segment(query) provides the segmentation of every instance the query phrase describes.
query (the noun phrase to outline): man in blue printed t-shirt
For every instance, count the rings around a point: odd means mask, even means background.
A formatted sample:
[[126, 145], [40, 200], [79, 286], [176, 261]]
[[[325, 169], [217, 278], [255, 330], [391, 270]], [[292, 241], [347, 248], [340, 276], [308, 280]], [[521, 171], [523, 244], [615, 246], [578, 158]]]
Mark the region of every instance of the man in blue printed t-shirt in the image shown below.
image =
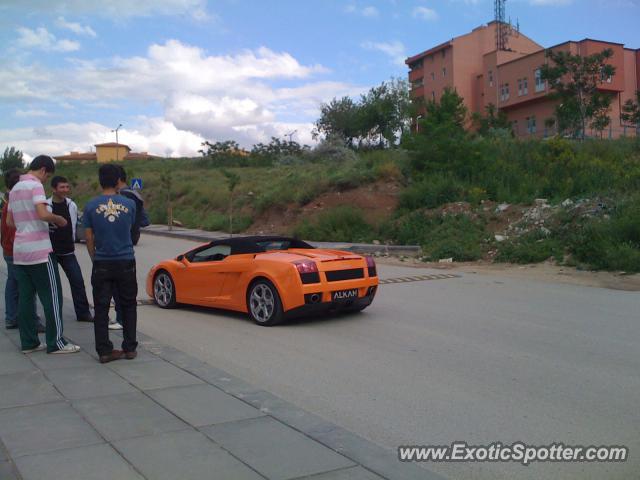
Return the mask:
[[[137, 290], [136, 267], [131, 233], [131, 229], [136, 217], [136, 205], [133, 201], [116, 193], [120, 171], [116, 165], [106, 164], [99, 168], [99, 181], [103, 190], [102, 195], [92, 199], [86, 204], [83, 218], [86, 234], [86, 245], [93, 262], [92, 279], [94, 310], [94, 327], [96, 348], [101, 364], [122, 358], [131, 359], [136, 357]], [[122, 312], [123, 334], [122, 350], [114, 350], [113, 345], [109, 338], [108, 315], [111, 298], [117, 294]]]

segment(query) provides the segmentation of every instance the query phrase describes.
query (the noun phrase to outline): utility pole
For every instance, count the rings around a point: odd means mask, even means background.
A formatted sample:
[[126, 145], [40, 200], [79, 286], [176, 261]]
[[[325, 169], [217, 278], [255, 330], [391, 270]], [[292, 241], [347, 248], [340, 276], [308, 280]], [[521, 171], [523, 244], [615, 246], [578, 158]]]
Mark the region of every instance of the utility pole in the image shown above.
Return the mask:
[[293, 142], [292, 141], [292, 138], [295, 133], [297, 133], [297, 130], [295, 130], [291, 132], [284, 135], [286, 138], [288, 135], [289, 139], [289, 143]]
[[110, 131], [115, 132], [116, 136], [116, 162], [120, 161], [119, 160], [119, 149], [118, 132], [119, 130], [122, 126], [122, 124], [120, 124], [113, 130]]

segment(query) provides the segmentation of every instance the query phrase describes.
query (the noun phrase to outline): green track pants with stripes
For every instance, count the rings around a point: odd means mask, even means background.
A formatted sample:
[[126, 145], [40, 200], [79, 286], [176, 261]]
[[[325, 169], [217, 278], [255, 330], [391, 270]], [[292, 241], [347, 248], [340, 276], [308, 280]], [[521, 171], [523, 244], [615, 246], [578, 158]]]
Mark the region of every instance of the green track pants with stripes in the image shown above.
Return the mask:
[[22, 349], [27, 350], [37, 347], [40, 343], [37, 331], [37, 326], [33, 313], [34, 295], [37, 294], [43, 307], [46, 320], [46, 336], [47, 352], [52, 352], [63, 348], [66, 343], [63, 337], [62, 304], [61, 283], [55, 257], [51, 253], [47, 262], [33, 265], [15, 265], [16, 278], [18, 283], [19, 295], [18, 324]]

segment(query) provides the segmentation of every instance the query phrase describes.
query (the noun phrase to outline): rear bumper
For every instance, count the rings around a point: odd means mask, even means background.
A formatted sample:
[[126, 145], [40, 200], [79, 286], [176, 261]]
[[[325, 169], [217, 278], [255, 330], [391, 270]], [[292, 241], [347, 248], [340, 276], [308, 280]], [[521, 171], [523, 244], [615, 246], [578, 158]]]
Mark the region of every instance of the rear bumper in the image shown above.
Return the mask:
[[361, 310], [367, 307], [372, 303], [377, 291], [377, 286], [374, 286], [371, 293], [348, 301], [334, 302], [328, 301], [328, 302], [306, 303], [303, 305], [287, 311], [284, 314], [286, 318], [293, 318], [305, 316], [312, 316], [324, 314], [332, 312], [338, 312], [353, 309]]

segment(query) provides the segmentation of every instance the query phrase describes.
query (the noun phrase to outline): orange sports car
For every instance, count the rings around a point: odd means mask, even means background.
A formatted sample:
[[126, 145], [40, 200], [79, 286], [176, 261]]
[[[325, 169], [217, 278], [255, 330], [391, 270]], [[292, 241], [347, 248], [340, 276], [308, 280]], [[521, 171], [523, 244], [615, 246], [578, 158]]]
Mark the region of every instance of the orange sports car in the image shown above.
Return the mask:
[[275, 325], [287, 317], [332, 310], [361, 311], [372, 303], [379, 283], [374, 258], [337, 250], [319, 249], [294, 238], [254, 236], [250, 237], [237, 237], [213, 241], [170, 260], [162, 261], [149, 271], [146, 286], [148, 295], [162, 308], [171, 308], [181, 303], [232, 310], [247, 313], [257, 324], [266, 326]]

